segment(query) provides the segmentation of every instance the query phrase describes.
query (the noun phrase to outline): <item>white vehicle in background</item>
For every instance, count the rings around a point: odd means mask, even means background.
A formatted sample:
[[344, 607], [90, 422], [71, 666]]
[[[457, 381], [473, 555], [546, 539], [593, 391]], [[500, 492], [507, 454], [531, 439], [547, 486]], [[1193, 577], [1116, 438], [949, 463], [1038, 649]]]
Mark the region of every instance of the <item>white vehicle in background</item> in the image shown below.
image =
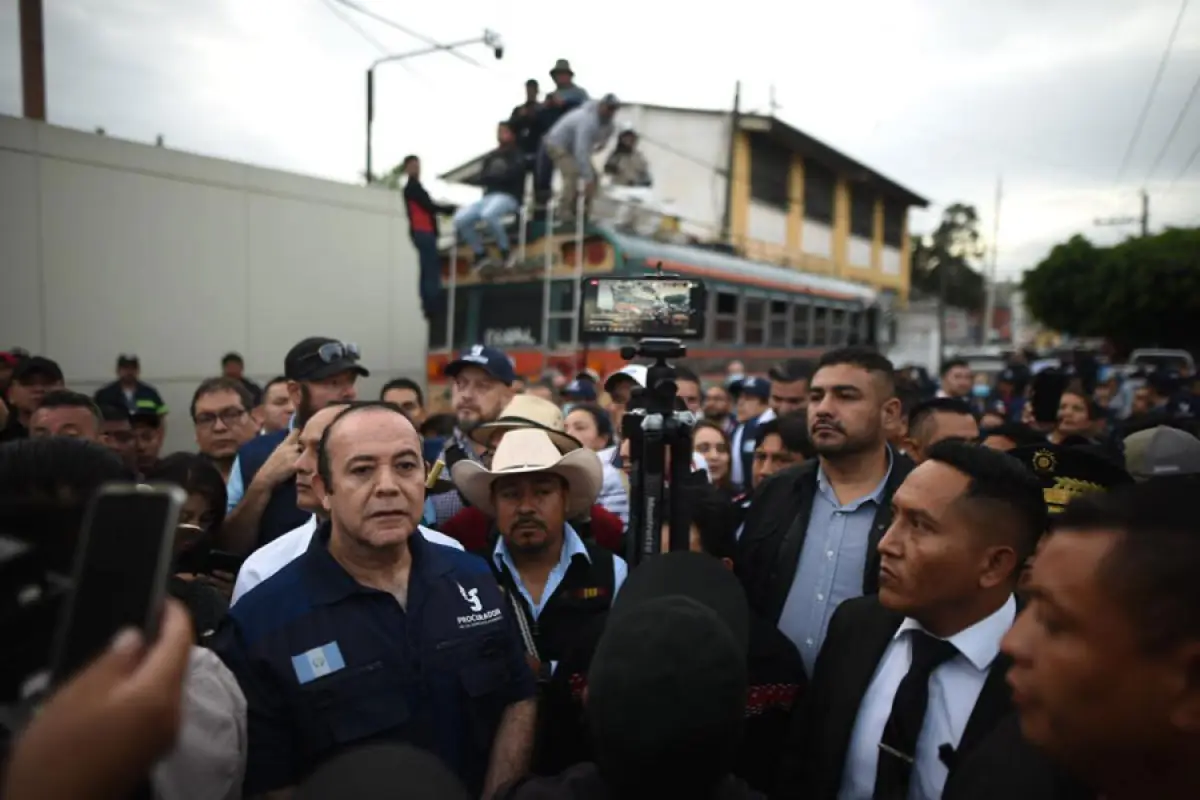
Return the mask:
[[1130, 363], [1136, 368], [1142, 368], [1148, 371], [1154, 371], [1159, 369], [1174, 370], [1184, 375], [1192, 375], [1195, 371], [1194, 359], [1189, 352], [1179, 349], [1137, 349], [1131, 354]]

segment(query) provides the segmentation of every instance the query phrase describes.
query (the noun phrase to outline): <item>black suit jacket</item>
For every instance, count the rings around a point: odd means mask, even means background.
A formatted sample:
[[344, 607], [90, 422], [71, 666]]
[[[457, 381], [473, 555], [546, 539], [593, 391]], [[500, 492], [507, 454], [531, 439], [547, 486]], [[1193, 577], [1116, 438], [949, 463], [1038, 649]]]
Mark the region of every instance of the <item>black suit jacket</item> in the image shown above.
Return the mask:
[[[747, 512], [735, 562], [736, 573], [742, 582], [752, 609], [765, 619], [777, 624], [798, 568], [817, 487], [818, 459], [811, 460], [781, 471], [765, 481], [754, 494]], [[871, 528], [863, 579], [863, 594], [877, 594], [880, 562], [877, 546], [891, 522], [891, 497], [914, 467], [912, 460], [894, 450], [892, 468]]]
[[[903, 615], [884, 608], [875, 596], [865, 596], [843, 602], [834, 613], [804, 700], [795, 708], [775, 799], [836, 800], [841, 783], [847, 754], [859, 707], [883, 656], [903, 620]], [[951, 778], [960, 764], [1012, 709], [1010, 693], [1004, 678], [1011, 661], [1002, 654], [994, 660], [961, 739], [948, 765]]]

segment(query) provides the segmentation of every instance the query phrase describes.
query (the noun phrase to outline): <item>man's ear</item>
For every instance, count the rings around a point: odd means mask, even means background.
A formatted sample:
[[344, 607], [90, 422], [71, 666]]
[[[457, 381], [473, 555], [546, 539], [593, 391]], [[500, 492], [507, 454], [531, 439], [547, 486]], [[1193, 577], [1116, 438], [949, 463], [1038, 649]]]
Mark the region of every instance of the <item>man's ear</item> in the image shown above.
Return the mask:
[[313, 490], [321, 500], [322, 506], [326, 511], [330, 511], [329, 489], [319, 470], [311, 477], [311, 482]]
[[732, 559], [726, 557], [720, 559], [725, 568], [730, 571], [733, 571], [734, 568], [734, 564]]
[[294, 409], [299, 410], [302, 404], [302, 389], [301, 385], [298, 381], [288, 380], [286, 384], [288, 393]]

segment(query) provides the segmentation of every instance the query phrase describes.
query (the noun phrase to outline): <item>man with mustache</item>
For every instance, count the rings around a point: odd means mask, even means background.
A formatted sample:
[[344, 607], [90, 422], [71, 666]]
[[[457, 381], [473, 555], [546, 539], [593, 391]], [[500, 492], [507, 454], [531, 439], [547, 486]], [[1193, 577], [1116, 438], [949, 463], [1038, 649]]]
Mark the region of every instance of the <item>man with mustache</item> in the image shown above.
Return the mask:
[[821, 358], [811, 380], [807, 416], [812, 446], [819, 458], [781, 471], [763, 483], [752, 500], [739, 542], [738, 571], [754, 611], [774, 623], [797, 645], [810, 675], [833, 612], [843, 600], [878, 591], [879, 558], [875, 548], [891, 521], [891, 497], [913, 466], [908, 459], [890, 450], [886, 435], [900, 414], [900, 402], [895, 395], [892, 362], [872, 349], [852, 347], [828, 352]]
[[1000, 654], [1001, 643], [1016, 618], [1015, 590], [1021, 567], [1046, 525], [1047, 513], [1039, 481], [1015, 459], [995, 450], [959, 441], [944, 441], [929, 448], [925, 462], [912, 471], [893, 495], [894, 519], [877, 547], [881, 557], [878, 595], [847, 599], [834, 613], [804, 701], [794, 714], [777, 796], [833, 800], [901, 800], [941, 798], [947, 780], [1013, 710], [1005, 677], [1012, 660]]
[[[512, 386], [516, 377], [512, 362], [502, 350], [488, 346], [476, 345], [462, 351], [443, 369], [443, 374], [452, 381], [452, 405], [457, 420], [454, 434], [442, 453], [442, 459], [448, 471], [461, 461], [467, 460], [483, 464], [487, 451], [486, 445], [472, 439], [469, 434], [479, 426], [496, 420], [513, 396]], [[466, 506], [460, 493], [451, 491], [433, 496], [436, 525], [440, 525], [454, 516]]]
[[578, 518], [592, 507], [603, 483], [601, 463], [594, 452], [582, 448], [563, 453], [545, 429], [529, 428], [508, 431], [500, 440], [489, 469], [473, 461], [462, 461], [453, 468], [454, 483], [472, 505], [494, 519], [499, 535], [490, 562], [507, 594], [525, 639], [526, 652], [540, 679], [547, 682], [560, 660], [584, 629], [606, 612], [629, 571], [625, 561], [600, 546], [584, 542], [567, 520]]
[[328, 424], [319, 442], [313, 487], [330, 519], [319, 525], [306, 551], [235, 604], [211, 645], [237, 677], [246, 695], [249, 722], [245, 796], [288, 794], [303, 776], [335, 753], [373, 739], [406, 742], [433, 752], [478, 796], [490, 797], [500, 784], [520, 777], [529, 765], [534, 725], [534, 680], [525, 663], [520, 638], [507, 605], [486, 563], [476, 556], [429, 541], [420, 530], [426, 482], [420, 436], [410, 420], [397, 407], [373, 401], [345, 408]]
[[[295, 465], [298, 508], [312, 513], [308, 521], [255, 551], [246, 559], [238, 573], [231, 602], [236, 603], [241, 597], [307, 551], [319, 523], [329, 518], [323, 506], [324, 498], [316, 492], [312, 482], [316, 476], [319, 445], [326, 429], [339, 414], [353, 404], [337, 403], [316, 412], [301, 431], [299, 442], [301, 450]], [[459, 543], [439, 533], [420, 526], [419, 531], [427, 540], [459, 549], [463, 549]]]

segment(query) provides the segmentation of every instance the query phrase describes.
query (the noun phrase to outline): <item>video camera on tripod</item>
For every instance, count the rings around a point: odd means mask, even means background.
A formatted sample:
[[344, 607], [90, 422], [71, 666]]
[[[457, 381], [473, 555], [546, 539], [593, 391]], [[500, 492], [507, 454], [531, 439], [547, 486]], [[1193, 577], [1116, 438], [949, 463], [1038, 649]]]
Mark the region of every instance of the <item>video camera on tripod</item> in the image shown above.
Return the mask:
[[668, 360], [687, 355], [683, 340], [703, 337], [706, 288], [700, 280], [662, 273], [660, 263], [658, 272], [641, 277], [611, 276], [584, 278], [581, 289], [580, 339], [592, 342], [617, 337], [638, 337], [637, 344], [621, 347], [621, 357], [627, 361], [640, 357], [654, 360], [648, 369], [645, 386], [635, 387], [620, 427], [622, 438], [629, 441], [631, 499], [626, 560], [633, 567], [646, 557], [660, 554], [664, 502], [668, 502], [669, 550], [689, 550], [689, 518], [682, 496], [691, 472], [692, 453], [691, 440], [697, 417], [677, 403], [676, 371]]

